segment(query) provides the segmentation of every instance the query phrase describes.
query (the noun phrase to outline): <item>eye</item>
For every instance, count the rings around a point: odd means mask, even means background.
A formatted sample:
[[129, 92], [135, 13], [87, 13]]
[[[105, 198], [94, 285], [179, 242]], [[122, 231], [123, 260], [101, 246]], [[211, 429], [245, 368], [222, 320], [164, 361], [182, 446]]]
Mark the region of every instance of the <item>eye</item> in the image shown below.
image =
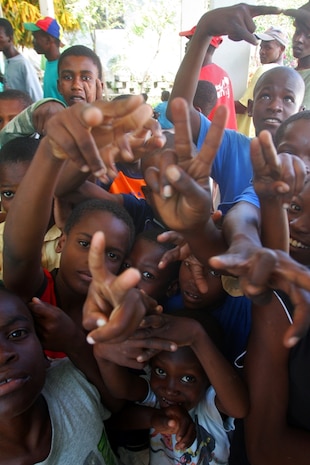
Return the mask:
[[90, 245], [90, 241], [83, 240], [79, 240], [78, 242], [81, 247], [84, 248], [89, 248]]
[[122, 270], [124, 270], [130, 268], [131, 266], [129, 262], [124, 262], [122, 266]]
[[62, 77], [63, 80], [68, 80], [66, 81], [72, 80], [72, 76], [69, 74], [63, 74]]
[[28, 331], [25, 329], [18, 329], [11, 332], [8, 337], [10, 339], [22, 339], [28, 335]]
[[295, 99], [291, 96], [286, 96], [285, 98], [284, 96], [284, 101], [287, 102], [291, 103], [295, 103]]
[[194, 376], [188, 375], [184, 375], [181, 379], [182, 382], [187, 384], [191, 384], [196, 382], [196, 378]]
[[82, 80], [85, 81], [91, 82], [92, 81], [92, 77], [90, 76], [82, 76]]
[[270, 100], [270, 95], [265, 93], [266, 94], [262, 94], [260, 97], [261, 100]]
[[115, 261], [121, 260], [121, 257], [115, 253], [110, 251], [106, 253], [107, 256], [110, 261], [112, 261], [117, 262]]
[[291, 203], [288, 210], [290, 212], [294, 212], [294, 213], [302, 211], [301, 210], [300, 206], [296, 203], [292, 202]]
[[9, 191], [2, 191], [1, 193], [1, 197], [3, 197], [7, 199], [11, 199], [15, 196], [15, 192], [11, 191], [7, 190]]
[[156, 279], [154, 275], [151, 273], [147, 271], [144, 271], [142, 274], [143, 279], [148, 280], [154, 280]]
[[154, 369], [153, 370], [155, 374], [159, 377], [165, 377], [166, 375], [166, 373], [162, 368], [158, 367], [154, 367]]

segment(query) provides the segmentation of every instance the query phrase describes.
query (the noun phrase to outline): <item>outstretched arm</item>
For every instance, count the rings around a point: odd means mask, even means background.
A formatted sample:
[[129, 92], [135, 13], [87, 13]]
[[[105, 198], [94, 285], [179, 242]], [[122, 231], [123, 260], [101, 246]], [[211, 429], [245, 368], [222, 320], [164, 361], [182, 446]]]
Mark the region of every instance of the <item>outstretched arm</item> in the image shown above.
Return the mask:
[[281, 9], [275, 7], [271, 7], [247, 5], [245, 3], [223, 8], [219, 8], [209, 11], [201, 17], [197, 25], [196, 30], [190, 42], [186, 53], [176, 75], [167, 110], [167, 115], [170, 120], [174, 122], [173, 115], [171, 111], [171, 101], [176, 97], [182, 97], [187, 101], [189, 108], [191, 124], [193, 136], [193, 140], [196, 144], [200, 127], [200, 117], [198, 112], [193, 105], [193, 101], [196, 90], [200, 70], [208, 47], [213, 36], [228, 35], [229, 38], [236, 41], [245, 40], [252, 44], [256, 44], [257, 40], [253, 34], [255, 30], [255, 24], [252, 18], [259, 15], [272, 14], [277, 14], [281, 13]]

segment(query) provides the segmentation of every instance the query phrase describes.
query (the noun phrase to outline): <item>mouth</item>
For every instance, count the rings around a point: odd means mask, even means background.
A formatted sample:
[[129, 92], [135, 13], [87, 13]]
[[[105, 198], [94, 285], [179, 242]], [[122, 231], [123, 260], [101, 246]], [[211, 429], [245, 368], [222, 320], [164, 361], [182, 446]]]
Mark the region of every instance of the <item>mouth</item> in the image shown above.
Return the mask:
[[191, 302], [198, 303], [201, 301], [201, 297], [199, 293], [198, 295], [197, 293], [185, 290], [184, 289], [183, 294], [184, 300]]
[[181, 406], [184, 404], [180, 402], [178, 402], [172, 401], [164, 397], [161, 397], [161, 407], [165, 407], [172, 406], [176, 405]]
[[289, 241], [290, 247], [297, 249], [301, 249], [306, 250], [310, 249], [310, 246], [307, 245], [291, 237], [290, 237]]
[[79, 271], [78, 273], [81, 279], [86, 282], [89, 283], [91, 282], [92, 278], [92, 276], [90, 272], [88, 271]]
[[75, 103], [79, 102], [83, 102], [85, 101], [85, 97], [75, 95], [70, 97], [70, 102]]
[[29, 381], [30, 377], [28, 376], [24, 376], [26, 377], [12, 378], [7, 378], [1, 381], [0, 382], [0, 397], [4, 396], [13, 392], [19, 389], [25, 385], [27, 381]]
[[264, 123], [268, 125], [277, 125], [277, 126], [281, 124], [282, 122], [281, 120], [277, 118], [273, 118], [269, 117], [264, 119]]

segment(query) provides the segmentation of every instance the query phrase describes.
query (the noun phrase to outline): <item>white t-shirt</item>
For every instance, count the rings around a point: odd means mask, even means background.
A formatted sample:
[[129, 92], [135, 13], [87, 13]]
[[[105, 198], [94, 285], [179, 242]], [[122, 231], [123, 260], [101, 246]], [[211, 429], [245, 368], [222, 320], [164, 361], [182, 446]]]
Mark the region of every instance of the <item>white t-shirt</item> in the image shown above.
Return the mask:
[[49, 455], [40, 465], [116, 465], [117, 461], [112, 451], [105, 432], [103, 421], [110, 416], [110, 412], [101, 405], [99, 392], [68, 359], [63, 359], [53, 362], [47, 373], [46, 382], [42, 393], [48, 405], [52, 428], [52, 436], [51, 449]]

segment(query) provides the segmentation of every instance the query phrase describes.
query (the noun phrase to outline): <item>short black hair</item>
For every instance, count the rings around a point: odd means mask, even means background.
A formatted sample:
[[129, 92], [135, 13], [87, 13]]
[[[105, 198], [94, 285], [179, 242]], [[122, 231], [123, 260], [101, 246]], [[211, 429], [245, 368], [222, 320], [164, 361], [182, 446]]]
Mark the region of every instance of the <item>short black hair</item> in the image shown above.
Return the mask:
[[64, 50], [61, 54], [59, 58], [58, 65], [58, 74], [59, 76], [59, 72], [62, 62], [66, 57], [71, 56], [83, 56], [87, 57], [91, 59], [98, 70], [98, 76], [102, 81], [103, 76], [102, 65], [99, 57], [94, 51], [87, 47], [83, 45], [74, 45]]
[[1, 147], [0, 152], [0, 165], [27, 162], [32, 160], [39, 145], [40, 140], [32, 137], [23, 136], [25, 137], [17, 137], [8, 142]]
[[23, 104], [24, 108], [26, 108], [31, 105], [33, 101], [29, 94], [20, 90], [16, 89], [7, 89], [2, 92], [0, 92], [0, 101], [5, 100], [17, 100], [21, 102]]
[[0, 18], [0, 28], [1, 26], [4, 30], [6, 35], [10, 37], [12, 37], [14, 36], [14, 32], [12, 24], [6, 19], [4, 18]]
[[168, 101], [170, 96], [170, 92], [166, 90], [163, 90], [161, 96], [162, 101]]
[[301, 119], [310, 120], [310, 110], [304, 110], [306, 111], [301, 111], [297, 113], [292, 115], [281, 123], [276, 132], [274, 141], [276, 147], [278, 146], [283, 138], [284, 134], [287, 129], [288, 125], [292, 123]]
[[120, 220], [124, 222], [127, 226], [129, 230], [129, 248], [127, 252], [128, 253], [132, 246], [135, 238], [135, 229], [133, 221], [131, 217], [125, 208], [121, 205], [116, 202], [108, 200], [96, 199], [88, 199], [76, 205], [71, 212], [66, 221], [64, 228], [64, 233], [68, 235], [74, 226], [79, 223], [82, 218], [90, 212], [105, 211], [110, 213]]

